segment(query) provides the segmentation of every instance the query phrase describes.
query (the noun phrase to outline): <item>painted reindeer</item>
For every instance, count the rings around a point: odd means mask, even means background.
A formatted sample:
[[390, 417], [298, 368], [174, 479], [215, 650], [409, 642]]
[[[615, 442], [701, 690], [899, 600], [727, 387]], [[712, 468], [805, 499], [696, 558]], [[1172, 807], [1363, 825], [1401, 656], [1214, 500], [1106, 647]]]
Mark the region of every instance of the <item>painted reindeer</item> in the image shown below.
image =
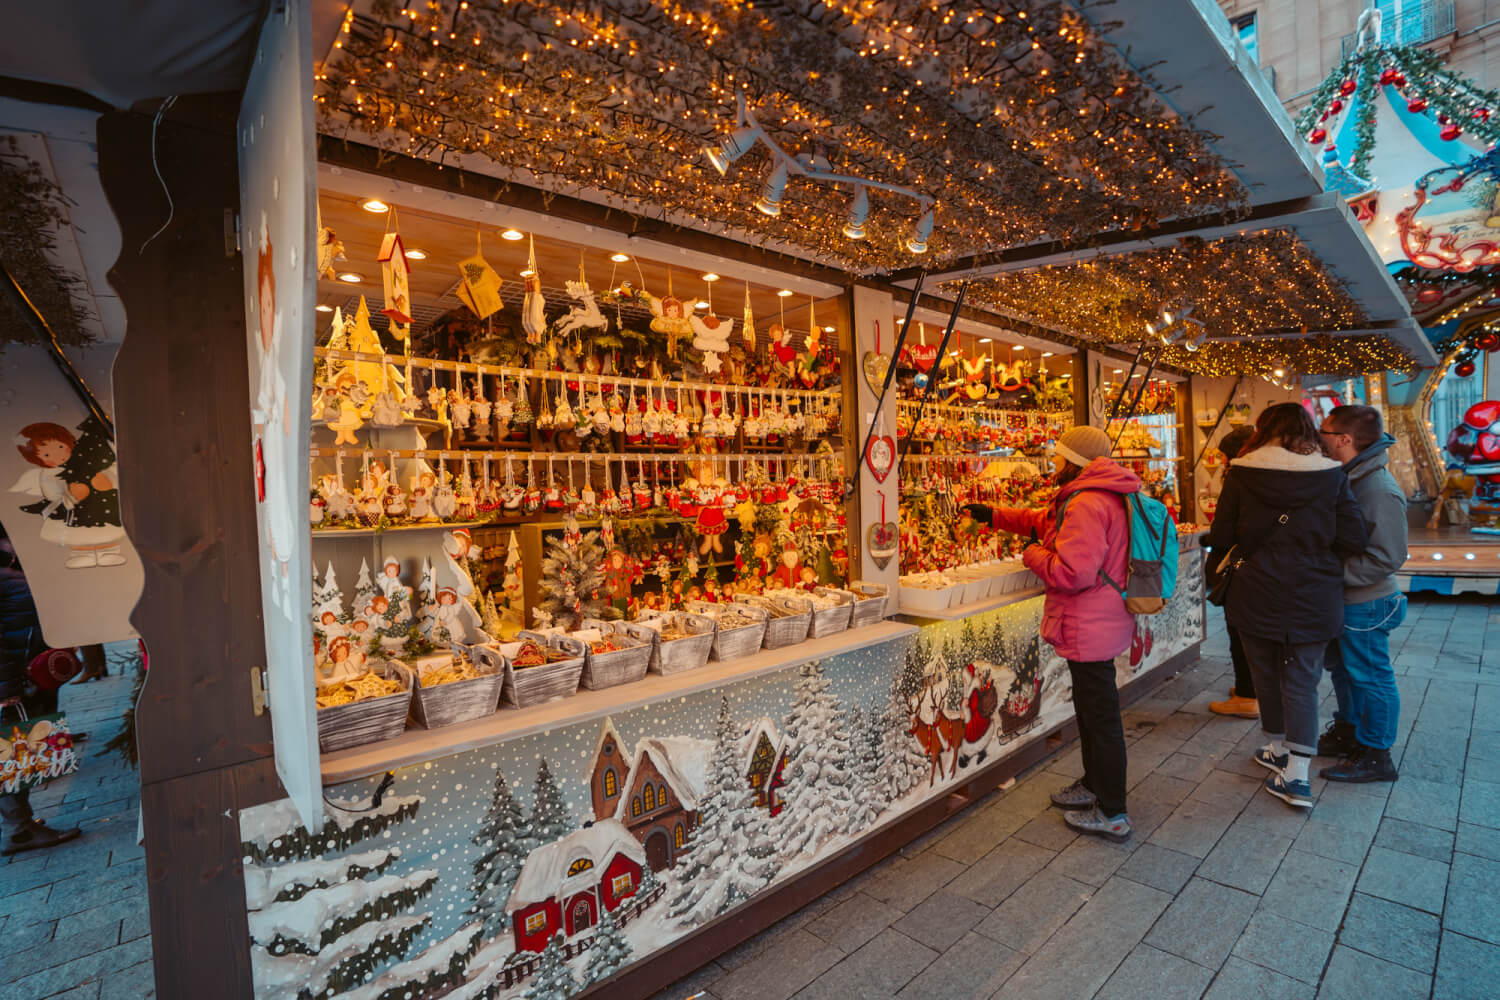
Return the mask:
[[[957, 772], [959, 751], [963, 742], [964, 724], [961, 716], [952, 716], [945, 712], [938, 691], [939, 686], [946, 688], [946, 679], [929, 674], [920, 695], [915, 702], [908, 700], [908, 706], [912, 716], [912, 725], [907, 734], [914, 736], [930, 760], [929, 786], [935, 784], [936, 778], [953, 776]], [[945, 769], [943, 758], [944, 752], [952, 750], [952, 758]]]

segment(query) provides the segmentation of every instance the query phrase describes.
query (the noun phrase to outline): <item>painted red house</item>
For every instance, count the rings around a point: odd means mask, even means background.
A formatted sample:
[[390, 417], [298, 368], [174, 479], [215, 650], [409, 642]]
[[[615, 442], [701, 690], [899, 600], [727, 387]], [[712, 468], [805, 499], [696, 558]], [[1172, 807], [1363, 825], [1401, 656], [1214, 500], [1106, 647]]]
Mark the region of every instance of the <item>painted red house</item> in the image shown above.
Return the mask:
[[618, 821], [605, 818], [529, 853], [505, 907], [512, 920], [516, 951], [542, 952], [551, 938], [560, 931], [570, 938], [596, 925], [603, 910], [613, 911], [637, 891], [643, 878], [646, 855], [640, 842]]
[[698, 822], [699, 807], [706, 792], [707, 772], [714, 745], [710, 741], [686, 737], [661, 737], [640, 739], [633, 754], [627, 752], [610, 718], [604, 720], [596, 746], [591, 793], [595, 816], [598, 820], [615, 819], [644, 847], [646, 860], [655, 872], [676, 864]]
[[784, 770], [786, 762], [786, 750], [773, 722], [767, 717], [763, 717], [748, 727], [740, 742], [739, 749], [747, 782], [754, 793], [754, 805], [766, 808], [771, 816], [775, 817], [782, 811], [783, 804], [777, 791], [784, 786]]

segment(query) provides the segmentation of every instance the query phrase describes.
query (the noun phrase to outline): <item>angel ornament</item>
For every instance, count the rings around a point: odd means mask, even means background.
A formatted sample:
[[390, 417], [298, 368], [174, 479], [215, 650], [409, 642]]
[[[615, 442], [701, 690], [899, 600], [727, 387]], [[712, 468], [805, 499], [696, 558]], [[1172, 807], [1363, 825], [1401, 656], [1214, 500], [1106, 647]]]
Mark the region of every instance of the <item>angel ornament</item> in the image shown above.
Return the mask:
[[669, 292], [668, 296], [659, 300], [653, 296], [647, 296], [654, 317], [649, 325], [652, 331], [666, 335], [668, 347], [667, 352], [669, 359], [676, 360], [678, 339], [694, 334], [693, 326], [687, 315], [687, 309], [682, 300], [675, 297]]
[[372, 426], [383, 428], [396, 427], [403, 423], [404, 417], [400, 405], [392, 392], [388, 389], [378, 392], [373, 403], [370, 422]]
[[728, 338], [732, 330], [733, 322], [729, 320], [722, 320], [710, 311], [702, 317], [693, 314], [689, 321], [695, 335], [692, 347], [704, 353], [703, 370], [711, 375], [721, 370], [719, 354], [728, 354], [729, 348]]

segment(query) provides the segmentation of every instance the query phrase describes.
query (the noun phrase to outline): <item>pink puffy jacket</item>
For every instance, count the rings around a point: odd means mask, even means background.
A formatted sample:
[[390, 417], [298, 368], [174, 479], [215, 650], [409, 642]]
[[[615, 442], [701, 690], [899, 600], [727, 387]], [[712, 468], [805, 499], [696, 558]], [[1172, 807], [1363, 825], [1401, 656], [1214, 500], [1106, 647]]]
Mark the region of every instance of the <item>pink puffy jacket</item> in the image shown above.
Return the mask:
[[[1135, 474], [1107, 458], [1097, 458], [1072, 481], [1060, 489], [1049, 510], [993, 507], [992, 518], [995, 527], [1024, 536], [1035, 530], [1041, 543], [1027, 547], [1022, 557], [1024, 564], [1044, 582], [1046, 589], [1041, 635], [1065, 659], [1080, 661], [1109, 660], [1130, 646], [1135, 624], [1119, 593], [1098, 576], [1101, 568], [1118, 583], [1125, 580], [1127, 553], [1127, 524], [1124, 503], [1120, 496], [1140, 490], [1141, 482]], [[1057, 529], [1057, 513], [1064, 499], [1071, 496], [1060, 533]]]

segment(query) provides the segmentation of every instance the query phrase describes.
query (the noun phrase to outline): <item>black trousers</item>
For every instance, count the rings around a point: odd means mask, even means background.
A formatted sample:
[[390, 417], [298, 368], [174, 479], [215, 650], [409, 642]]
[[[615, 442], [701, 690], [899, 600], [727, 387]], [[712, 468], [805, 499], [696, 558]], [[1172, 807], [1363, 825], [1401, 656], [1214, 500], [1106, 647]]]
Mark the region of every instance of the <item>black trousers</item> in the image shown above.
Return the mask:
[[1081, 752], [1085, 772], [1083, 783], [1097, 797], [1100, 810], [1108, 817], [1126, 812], [1127, 755], [1113, 661], [1076, 661], [1068, 660], [1073, 687], [1073, 699], [1080, 736]]
[[1245, 653], [1243, 643], [1237, 629], [1228, 625], [1227, 630], [1229, 637], [1234, 676], [1234, 695], [1250, 699], [1256, 697], [1254, 680]]

